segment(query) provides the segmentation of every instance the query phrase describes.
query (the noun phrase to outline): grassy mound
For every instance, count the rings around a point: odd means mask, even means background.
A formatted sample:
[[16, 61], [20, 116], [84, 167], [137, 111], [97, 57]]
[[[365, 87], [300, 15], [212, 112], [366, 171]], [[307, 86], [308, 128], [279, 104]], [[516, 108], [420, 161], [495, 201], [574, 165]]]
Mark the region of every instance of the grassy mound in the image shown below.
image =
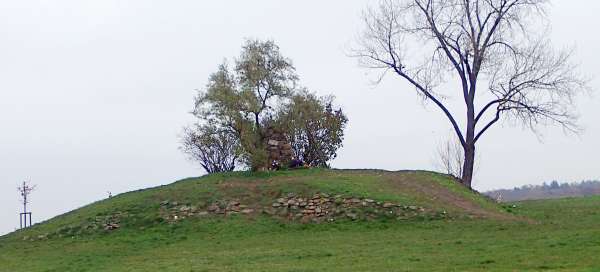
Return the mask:
[[221, 218], [242, 217], [250, 222], [262, 216], [287, 221], [297, 221], [303, 223], [319, 223], [339, 221], [410, 220], [428, 220], [470, 217], [506, 217], [496, 206], [482, 197], [465, 189], [449, 177], [438, 173], [412, 171], [400, 172], [309, 169], [295, 171], [264, 173], [250, 173], [242, 172], [219, 174], [187, 179], [165, 186], [127, 193], [86, 206], [14, 235], [30, 241], [105, 233], [123, 229], [141, 229], [192, 220], [199, 224], [207, 220]]
[[[170, 185], [128, 193], [95, 203], [30, 228], [0, 238], [0, 271], [339, 271], [352, 271], [473, 270], [528, 270], [551, 269], [578, 270], [599, 265], [593, 249], [600, 249], [600, 239], [597, 226], [599, 199], [590, 200], [584, 204], [574, 201], [564, 203], [562, 207], [534, 202], [501, 207], [462, 187], [446, 176], [428, 172], [347, 171], [311, 169], [296, 171], [258, 174], [241, 173], [221, 174], [183, 180]], [[581, 220], [581, 227], [560, 213], [569, 208], [578, 210], [589, 219]], [[530, 217], [534, 223], [516, 218]]]

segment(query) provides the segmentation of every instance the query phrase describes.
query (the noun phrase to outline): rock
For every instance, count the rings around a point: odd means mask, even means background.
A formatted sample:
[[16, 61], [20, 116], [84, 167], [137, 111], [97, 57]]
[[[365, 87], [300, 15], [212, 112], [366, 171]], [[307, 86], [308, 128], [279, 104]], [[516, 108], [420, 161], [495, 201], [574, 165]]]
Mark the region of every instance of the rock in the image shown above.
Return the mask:
[[109, 223], [104, 226], [105, 231], [106, 230], [115, 230], [119, 228], [120, 226], [117, 224], [113, 223]]
[[323, 210], [319, 207], [318, 206], [315, 210], [316, 213], [321, 213], [322, 211]]
[[288, 214], [288, 209], [286, 208], [282, 208], [284, 209], [280, 209], [278, 213], [278, 215], [283, 216], [287, 216]]
[[166, 206], [169, 205], [170, 202], [167, 200], [163, 201], [159, 204], [162, 206]]
[[354, 213], [346, 213], [346, 216], [351, 219], [353, 220], [357, 220], [358, 219], [358, 215]]
[[268, 145], [273, 146], [278, 146], [279, 144], [279, 142], [275, 140], [269, 140], [268, 143]]
[[219, 211], [219, 206], [218, 206], [214, 204], [212, 206], [211, 204], [208, 208], [208, 211], [213, 212], [217, 211], [218, 209]]
[[201, 216], [207, 216], [209, 213], [205, 211], [201, 211], [203, 212], [200, 212], [196, 215]]
[[417, 210], [417, 207], [415, 206], [408, 206], [408, 210], [409, 209], [414, 211]]
[[386, 202], [384, 203], [383, 203], [382, 207], [385, 208], [391, 208], [395, 206], [393, 203]]
[[287, 202], [285, 198], [279, 198], [278, 200], [277, 198], [277, 202], [281, 204], [283, 204]]
[[270, 215], [272, 216], [276, 214], [276, 210], [272, 209], [263, 209], [263, 213], [268, 214], [266, 215]]
[[272, 204], [272, 207], [277, 208], [282, 206], [283, 205], [277, 202], [276, 202]]
[[371, 199], [365, 199], [364, 201], [368, 203], [374, 203], [375, 201]]
[[254, 212], [254, 210], [252, 209], [244, 209], [240, 212], [243, 214], [250, 214]]

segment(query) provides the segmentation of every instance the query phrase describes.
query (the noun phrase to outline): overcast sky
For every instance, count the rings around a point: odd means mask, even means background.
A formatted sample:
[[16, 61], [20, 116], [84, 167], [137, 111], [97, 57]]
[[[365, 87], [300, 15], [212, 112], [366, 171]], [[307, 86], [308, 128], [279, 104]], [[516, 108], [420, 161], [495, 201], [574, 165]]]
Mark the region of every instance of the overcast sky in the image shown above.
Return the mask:
[[[178, 149], [178, 135], [184, 125], [193, 121], [189, 115], [197, 89], [203, 88], [209, 75], [224, 59], [236, 57], [245, 38], [274, 39], [281, 48], [282, 53], [293, 60], [303, 85], [323, 95], [334, 94], [350, 119], [343, 148], [333, 166], [337, 168], [434, 169], [432, 163], [438, 143], [450, 135], [450, 126], [438, 110], [431, 105], [423, 105], [409, 86], [392, 75], [377, 87], [369, 83], [377, 76], [358, 66], [356, 60], [345, 55], [361, 26], [360, 14], [369, 0], [303, 1], [150, 1], [146, 0], [58, 1], [33, 1], [0, 1], [0, 235], [18, 228], [19, 196], [15, 188], [25, 179], [39, 186], [31, 197], [34, 222], [38, 222], [106, 197], [108, 191], [117, 193], [169, 183], [182, 178], [203, 175], [199, 166], [186, 160]], [[586, 131], [579, 137], [565, 135], [557, 128], [542, 129], [544, 137], [540, 139], [528, 131], [506, 124], [494, 128], [482, 140], [478, 149], [481, 162], [474, 184], [477, 189], [485, 190], [553, 180], [574, 181], [600, 178], [599, 156], [600, 148], [600, 100], [592, 95], [578, 98], [580, 120]], [[553, 28], [552, 39], [556, 46], [577, 46], [576, 59], [585, 75], [594, 76], [600, 65], [600, 37], [595, 29], [600, 2], [586, 0], [555, 1], [549, 12]], [[590, 84], [597, 90], [600, 85], [596, 79]]]

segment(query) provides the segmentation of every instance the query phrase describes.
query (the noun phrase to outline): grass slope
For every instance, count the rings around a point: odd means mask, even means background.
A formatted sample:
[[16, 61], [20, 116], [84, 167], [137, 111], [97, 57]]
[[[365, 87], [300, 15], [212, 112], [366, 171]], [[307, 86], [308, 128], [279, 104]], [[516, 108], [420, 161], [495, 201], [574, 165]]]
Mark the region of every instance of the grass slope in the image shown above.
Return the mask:
[[[0, 238], [0, 271], [286, 271], [540, 271], [600, 271], [600, 198], [572, 199], [518, 203], [500, 207], [457, 185], [445, 175], [423, 172], [347, 171], [314, 169], [264, 174], [235, 173], [183, 180], [170, 185], [125, 194], [84, 207], [24, 231], [16, 232]], [[419, 217], [409, 220], [381, 219], [369, 221], [340, 220], [333, 223], [303, 224], [273, 218], [268, 215], [190, 218], [173, 224], [160, 220], [160, 203], [165, 200], [204, 205], [218, 199], [239, 199], [251, 205], [268, 206], [279, 196], [290, 192], [301, 194], [324, 192], [425, 207], [431, 210], [446, 210], [449, 216], [443, 219]], [[121, 222], [122, 227], [114, 231], [84, 231], [79, 227], [92, 218], [118, 213], [129, 214]], [[57, 232], [51, 238], [30, 242], [22, 240]]]

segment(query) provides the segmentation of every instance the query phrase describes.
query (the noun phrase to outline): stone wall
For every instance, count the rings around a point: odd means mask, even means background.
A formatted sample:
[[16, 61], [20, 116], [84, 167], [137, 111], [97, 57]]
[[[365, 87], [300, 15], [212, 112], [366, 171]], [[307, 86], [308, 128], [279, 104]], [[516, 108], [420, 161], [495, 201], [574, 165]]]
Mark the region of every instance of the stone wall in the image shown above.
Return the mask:
[[268, 155], [268, 161], [270, 168], [277, 168], [277, 166], [287, 166], [294, 156], [292, 146], [287, 140], [284, 133], [278, 129], [272, 128], [268, 128], [266, 132], [265, 138]]
[[418, 218], [440, 219], [447, 218], [447, 213], [443, 210], [437, 211], [414, 205], [409, 205], [358, 197], [320, 193], [305, 195], [297, 195], [293, 193], [288, 193], [280, 196], [270, 204], [260, 203], [248, 204], [242, 199], [223, 199], [199, 205], [181, 204], [176, 202], [162, 201], [159, 215], [167, 222], [172, 223], [194, 217], [225, 216], [238, 214], [249, 216], [256, 216], [262, 214], [276, 218], [305, 223], [324, 223], [342, 220], [357, 220], [366, 221], [381, 219], [391, 219], [402, 220]]

